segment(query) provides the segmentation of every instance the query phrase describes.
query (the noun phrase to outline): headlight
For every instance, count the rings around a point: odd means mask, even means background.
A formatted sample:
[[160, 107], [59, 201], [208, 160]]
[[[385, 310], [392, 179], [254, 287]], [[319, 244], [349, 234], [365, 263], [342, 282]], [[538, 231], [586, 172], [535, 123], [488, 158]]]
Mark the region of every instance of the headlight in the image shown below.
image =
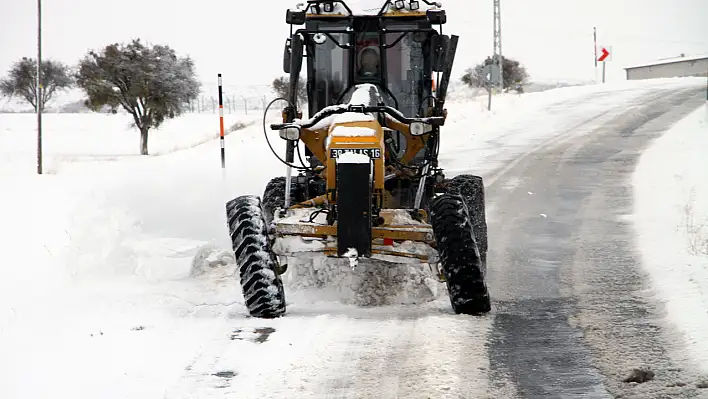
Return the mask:
[[419, 136], [425, 134], [426, 132], [426, 124], [422, 122], [412, 122], [409, 126], [409, 130], [412, 136]]
[[326, 42], [327, 38], [327, 37], [325, 34], [321, 33], [317, 33], [313, 35], [313, 41], [317, 44], [322, 44]]
[[279, 132], [280, 136], [282, 139], [295, 141], [300, 139], [300, 128], [298, 127], [286, 127], [288, 128], [280, 129]]

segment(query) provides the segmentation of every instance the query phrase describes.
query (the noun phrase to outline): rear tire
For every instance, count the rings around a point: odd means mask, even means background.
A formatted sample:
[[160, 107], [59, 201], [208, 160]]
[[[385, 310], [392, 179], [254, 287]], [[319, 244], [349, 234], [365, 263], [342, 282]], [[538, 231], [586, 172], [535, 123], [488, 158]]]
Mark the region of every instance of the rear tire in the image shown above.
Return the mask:
[[487, 265], [488, 239], [488, 232], [486, 220], [485, 205], [485, 196], [484, 185], [482, 177], [473, 175], [457, 175], [448, 182], [447, 187], [448, 193], [461, 195], [469, 211], [475, 237], [482, 260], [485, 273]]
[[285, 313], [286, 307], [283, 284], [277, 272], [277, 258], [272, 251], [261, 201], [257, 196], [244, 195], [236, 198], [226, 203], [227, 222], [234, 252], [240, 275], [240, 282], [246, 306], [251, 316], [261, 318], [272, 318], [281, 316]]
[[[275, 213], [278, 208], [284, 208], [285, 198], [286, 177], [275, 177], [268, 182], [264, 190], [263, 197], [263, 207], [264, 217], [268, 226], [272, 222]], [[297, 186], [292, 178], [291, 183], [291, 190], [290, 194], [291, 200], [291, 205], [296, 202], [298, 197], [296, 193]]]
[[435, 198], [431, 204], [430, 218], [453, 310], [458, 314], [478, 315], [491, 311], [491, 303], [485, 280], [485, 273], [473, 230], [470, 213], [461, 196], [454, 194], [444, 194]]

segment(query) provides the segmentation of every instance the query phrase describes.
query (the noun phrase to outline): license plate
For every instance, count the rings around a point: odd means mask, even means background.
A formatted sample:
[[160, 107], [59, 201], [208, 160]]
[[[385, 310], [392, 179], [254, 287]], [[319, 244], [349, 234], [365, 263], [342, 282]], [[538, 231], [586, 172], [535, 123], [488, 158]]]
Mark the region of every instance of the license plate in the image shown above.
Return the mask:
[[336, 159], [342, 154], [346, 153], [350, 153], [363, 154], [368, 156], [373, 159], [381, 159], [381, 148], [354, 148], [346, 149], [338, 148], [336, 149], [330, 149], [330, 158]]

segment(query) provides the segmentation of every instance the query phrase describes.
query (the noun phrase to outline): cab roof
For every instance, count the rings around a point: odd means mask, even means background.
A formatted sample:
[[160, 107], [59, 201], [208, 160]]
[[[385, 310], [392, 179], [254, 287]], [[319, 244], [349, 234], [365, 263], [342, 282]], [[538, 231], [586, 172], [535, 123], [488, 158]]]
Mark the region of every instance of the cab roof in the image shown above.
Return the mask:
[[331, 17], [377, 17], [426, 17], [428, 10], [442, 10], [442, 3], [423, 0], [332, 0], [308, 0], [307, 3], [300, 3], [293, 11], [305, 11], [307, 19], [315, 19]]

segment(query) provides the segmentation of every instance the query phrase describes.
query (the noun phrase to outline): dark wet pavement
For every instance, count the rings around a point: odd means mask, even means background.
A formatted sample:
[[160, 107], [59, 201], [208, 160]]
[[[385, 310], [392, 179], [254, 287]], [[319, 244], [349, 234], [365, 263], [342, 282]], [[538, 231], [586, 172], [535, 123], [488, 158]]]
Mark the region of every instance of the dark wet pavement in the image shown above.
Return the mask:
[[[631, 226], [623, 217], [632, 213], [631, 176], [641, 151], [671, 125], [704, 102], [704, 89], [659, 90], [629, 109], [601, 115], [603, 124], [584, 135], [558, 139], [552, 146], [529, 154], [487, 187], [487, 200], [493, 210], [489, 226], [489, 281], [491, 294], [495, 299], [495, 318], [489, 344], [492, 386], [512, 385], [519, 397], [528, 398], [682, 398], [706, 394], [691, 384], [676, 386], [675, 381], [690, 381], [696, 376], [676, 362], [668, 349], [671, 344], [661, 329], [657, 307], [642, 296], [646, 286]], [[632, 368], [647, 365], [656, 370], [656, 379], [640, 385], [621, 382]]]

